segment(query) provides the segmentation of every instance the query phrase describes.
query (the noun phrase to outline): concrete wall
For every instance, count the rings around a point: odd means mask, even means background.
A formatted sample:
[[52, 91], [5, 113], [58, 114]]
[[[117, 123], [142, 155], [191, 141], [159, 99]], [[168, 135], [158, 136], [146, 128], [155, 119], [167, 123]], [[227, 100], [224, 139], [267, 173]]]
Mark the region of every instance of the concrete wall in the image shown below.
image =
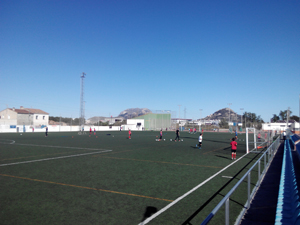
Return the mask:
[[33, 120], [33, 114], [18, 114], [17, 119], [18, 126], [19, 125], [33, 125], [32, 118]]
[[6, 109], [0, 112], [1, 119], [0, 117], [0, 125], [17, 125], [17, 113], [11, 110], [7, 109]]

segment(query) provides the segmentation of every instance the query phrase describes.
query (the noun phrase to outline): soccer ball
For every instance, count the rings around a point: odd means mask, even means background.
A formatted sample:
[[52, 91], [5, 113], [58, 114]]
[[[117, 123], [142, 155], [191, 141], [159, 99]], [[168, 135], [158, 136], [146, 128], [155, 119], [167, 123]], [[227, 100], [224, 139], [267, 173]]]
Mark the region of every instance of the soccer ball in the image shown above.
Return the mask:
[[22, 135], [21, 133], [20, 135]]
[[164, 140], [165, 142], [165, 139]]

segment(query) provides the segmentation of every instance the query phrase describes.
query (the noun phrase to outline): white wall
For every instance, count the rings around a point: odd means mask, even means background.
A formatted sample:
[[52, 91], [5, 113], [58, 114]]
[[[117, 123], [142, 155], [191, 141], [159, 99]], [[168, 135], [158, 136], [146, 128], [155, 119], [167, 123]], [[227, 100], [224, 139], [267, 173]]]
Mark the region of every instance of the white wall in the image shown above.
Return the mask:
[[[79, 131], [80, 127], [78, 126], [65, 126], [53, 125], [49, 125], [48, 128], [48, 132], [74, 132]], [[95, 127], [96, 131], [120, 131], [120, 126], [85, 126], [84, 129], [85, 132], [89, 132], [91, 127], [93, 132]], [[18, 130], [20, 133], [24, 132], [24, 126], [22, 125], [18, 125], [14, 128], [10, 128], [10, 125], [0, 125], [0, 133], [16, 133]], [[142, 131], [142, 128], [138, 129], [135, 125], [122, 125], [122, 131], [127, 130], [129, 129], [138, 131], [138, 130]], [[33, 132], [33, 128], [29, 125], [25, 125], [25, 132]], [[34, 128], [34, 132], [45, 132], [45, 127], [43, 128]]]
[[[262, 124], [262, 130], [278, 130], [278, 131], [282, 130], [282, 131], [287, 129], [286, 124], [287, 123], [266, 123]], [[287, 124], [290, 126], [291, 124], [292, 123]]]
[[[127, 129], [134, 130], [143, 130], [142, 128], [146, 127], [144, 125], [144, 119], [127, 119], [127, 125], [122, 125], [124, 126], [124, 130], [129, 130]], [[139, 126], [136, 124], [140, 123], [141, 125]]]

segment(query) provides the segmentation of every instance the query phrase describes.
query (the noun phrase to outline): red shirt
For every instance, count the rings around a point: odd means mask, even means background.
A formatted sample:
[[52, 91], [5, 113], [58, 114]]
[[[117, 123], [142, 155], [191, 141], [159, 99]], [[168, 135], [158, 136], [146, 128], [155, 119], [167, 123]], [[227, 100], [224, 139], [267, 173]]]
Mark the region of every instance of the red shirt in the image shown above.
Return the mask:
[[230, 143], [231, 147], [232, 150], [236, 150], [237, 148], [237, 142], [235, 141], [233, 141]]

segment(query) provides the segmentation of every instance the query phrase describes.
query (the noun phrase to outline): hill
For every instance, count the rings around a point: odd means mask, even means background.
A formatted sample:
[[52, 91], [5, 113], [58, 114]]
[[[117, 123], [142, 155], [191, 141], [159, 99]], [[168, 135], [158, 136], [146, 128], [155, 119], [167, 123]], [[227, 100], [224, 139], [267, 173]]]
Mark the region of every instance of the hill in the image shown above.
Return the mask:
[[151, 110], [150, 110], [146, 108], [131, 108], [127, 109], [121, 112], [118, 116], [119, 117], [123, 117], [124, 119], [128, 119], [132, 118], [146, 114], [151, 113]]
[[230, 120], [232, 121], [236, 121], [240, 122], [241, 120], [241, 115], [240, 115], [236, 113], [231, 109], [227, 108], [223, 108], [204, 118], [206, 120], [220, 120], [224, 118], [227, 122], [229, 119], [229, 112], [230, 114]]
[[[130, 108], [121, 112], [117, 117], [120, 117], [124, 119], [128, 119], [132, 118], [146, 114], [151, 113], [151, 110], [150, 110], [146, 108]], [[90, 123], [97, 123], [99, 121], [105, 121], [110, 119], [110, 117], [96, 116], [95, 116], [88, 119]], [[112, 118], [117, 118], [115, 117], [114, 117]]]

